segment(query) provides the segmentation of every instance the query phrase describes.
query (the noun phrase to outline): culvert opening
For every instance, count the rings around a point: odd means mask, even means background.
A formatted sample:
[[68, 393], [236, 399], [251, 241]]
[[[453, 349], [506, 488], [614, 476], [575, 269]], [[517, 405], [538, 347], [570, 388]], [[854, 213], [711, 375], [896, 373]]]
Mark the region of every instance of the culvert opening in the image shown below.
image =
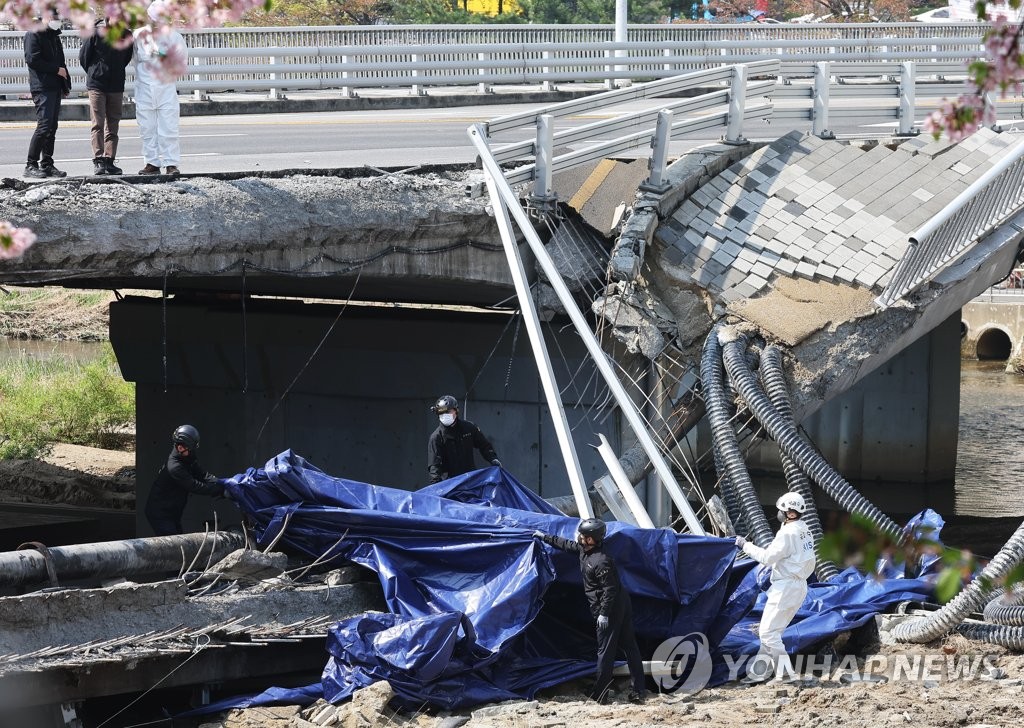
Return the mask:
[[1000, 360], [1004, 361], [1009, 359], [1012, 348], [1012, 343], [1008, 335], [1000, 329], [993, 328], [982, 333], [978, 340], [976, 348], [977, 358], [980, 360]]

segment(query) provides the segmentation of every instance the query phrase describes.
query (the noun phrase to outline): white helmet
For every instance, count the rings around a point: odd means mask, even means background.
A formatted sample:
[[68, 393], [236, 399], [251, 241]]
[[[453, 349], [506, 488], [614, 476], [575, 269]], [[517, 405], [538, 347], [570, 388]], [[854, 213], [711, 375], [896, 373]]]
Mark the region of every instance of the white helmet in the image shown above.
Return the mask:
[[793, 492], [788, 492], [781, 496], [776, 503], [776, 508], [780, 511], [786, 512], [792, 510], [802, 515], [806, 509], [806, 504], [804, 499], [800, 494]]

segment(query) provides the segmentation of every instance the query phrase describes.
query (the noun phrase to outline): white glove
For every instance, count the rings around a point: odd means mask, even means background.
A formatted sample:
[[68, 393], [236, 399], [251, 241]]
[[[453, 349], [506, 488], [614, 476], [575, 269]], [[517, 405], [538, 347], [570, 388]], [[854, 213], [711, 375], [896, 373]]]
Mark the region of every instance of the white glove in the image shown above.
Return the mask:
[[604, 615], [597, 616], [597, 625], [599, 629], [605, 629], [608, 627], [609, 621], [608, 617]]
[[496, 458], [492, 460], [491, 459], [490, 463], [492, 466], [501, 467], [501, 461]]
[[740, 536], [736, 536], [735, 540], [735, 544], [737, 548], [742, 549], [748, 541], [744, 537]]
[[546, 534], [543, 531], [535, 530], [532, 535], [534, 538], [543, 539]]

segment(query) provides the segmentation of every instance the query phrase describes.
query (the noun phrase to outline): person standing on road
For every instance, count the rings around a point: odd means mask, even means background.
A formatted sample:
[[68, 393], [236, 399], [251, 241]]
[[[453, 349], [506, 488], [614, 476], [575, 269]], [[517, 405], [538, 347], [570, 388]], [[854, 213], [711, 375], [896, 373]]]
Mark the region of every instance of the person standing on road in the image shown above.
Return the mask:
[[474, 447], [493, 466], [501, 466], [494, 448], [476, 425], [471, 422], [458, 418], [458, 402], [452, 395], [443, 395], [430, 409], [438, 416], [440, 424], [428, 439], [428, 473], [431, 484], [475, 470]]
[[175, 176], [180, 174], [179, 114], [180, 105], [175, 84], [165, 71], [167, 58], [173, 58], [178, 66], [187, 65], [187, 47], [181, 34], [170, 28], [156, 29], [155, 24], [160, 22], [164, 8], [159, 0], [150, 5], [147, 12], [152, 23], [136, 32], [135, 55], [136, 72], [135, 95], [136, 117], [139, 128], [145, 165], [138, 173], [142, 175], [160, 174], [162, 166], [165, 174]]
[[632, 684], [627, 700], [632, 703], [644, 703], [646, 690], [642, 659], [633, 628], [631, 600], [628, 592], [622, 588], [617, 568], [612, 558], [602, 550], [607, 526], [602, 520], [589, 518], [580, 521], [576, 542], [535, 530], [533, 536], [547, 544], [564, 551], [575, 553], [579, 556], [584, 588], [596, 626], [598, 649], [597, 671], [594, 684], [588, 696], [602, 704], [607, 702], [615, 658], [620, 649], [625, 651]]
[[199, 444], [199, 433], [195, 427], [185, 424], [175, 429], [172, 435], [172, 450], [165, 465], [159, 471], [146, 503], [145, 512], [148, 522], [157, 536], [183, 534], [181, 519], [190, 493], [218, 497], [225, 496], [224, 481], [209, 473], [197, 462], [196, 455]]
[[100, 35], [99, 30], [106, 20], [100, 18], [96, 23], [95, 32], [83, 44], [79, 53], [80, 66], [86, 72], [91, 122], [91, 139], [95, 175], [120, 175], [123, 171], [114, 165], [118, 144], [118, 132], [123, 109], [123, 95], [125, 86], [126, 68], [132, 57], [131, 34], [125, 39], [129, 44], [122, 48], [114, 48]]
[[61, 40], [62, 23], [55, 11], [44, 30], [26, 33], [24, 37], [24, 54], [30, 77], [30, 89], [36, 112], [37, 125], [30, 142], [24, 176], [30, 178], [65, 177], [66, 173], [57, 169], [53, 161], [55, 141], [62, 99], [70, 94], [71, 84]]
[[741, 536], [736, 536], [736, 545], [757, 562], [771, 567], [771, 582], [759, 627], [760, 649], [758, 657], [765, 656], [768, 660], [752, 659], [745, 682], [754, 683], [766, 681], [775, 673], [776, 679], [788, 679], [794, 676], [794, 670], [782, 638], [784, 631], [802, 604], [807, 592], [807, 579], [813, 572], [816, 560], [813, 537], [808, 526], [801, 518], [807, 506], [801, 495], [790, 492], [777, 499], [778, 520], [783, 524], [768, 548], [757, 547]]

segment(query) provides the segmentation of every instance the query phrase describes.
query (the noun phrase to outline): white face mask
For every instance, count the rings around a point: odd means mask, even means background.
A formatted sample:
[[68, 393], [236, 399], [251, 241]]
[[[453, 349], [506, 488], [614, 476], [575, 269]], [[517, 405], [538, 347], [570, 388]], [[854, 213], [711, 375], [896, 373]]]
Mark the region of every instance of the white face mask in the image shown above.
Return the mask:
[[62, 27], [62, 21], [55, 19], [50, 19], [47, 24], [50, 29], [55, 30], [60, 30]]
[[456, 418], [453, 413], [445, 413], [440, 415], [439, 416], [439, 420], [442, 425], [446, 426], [450, 426], [454, 423]]

